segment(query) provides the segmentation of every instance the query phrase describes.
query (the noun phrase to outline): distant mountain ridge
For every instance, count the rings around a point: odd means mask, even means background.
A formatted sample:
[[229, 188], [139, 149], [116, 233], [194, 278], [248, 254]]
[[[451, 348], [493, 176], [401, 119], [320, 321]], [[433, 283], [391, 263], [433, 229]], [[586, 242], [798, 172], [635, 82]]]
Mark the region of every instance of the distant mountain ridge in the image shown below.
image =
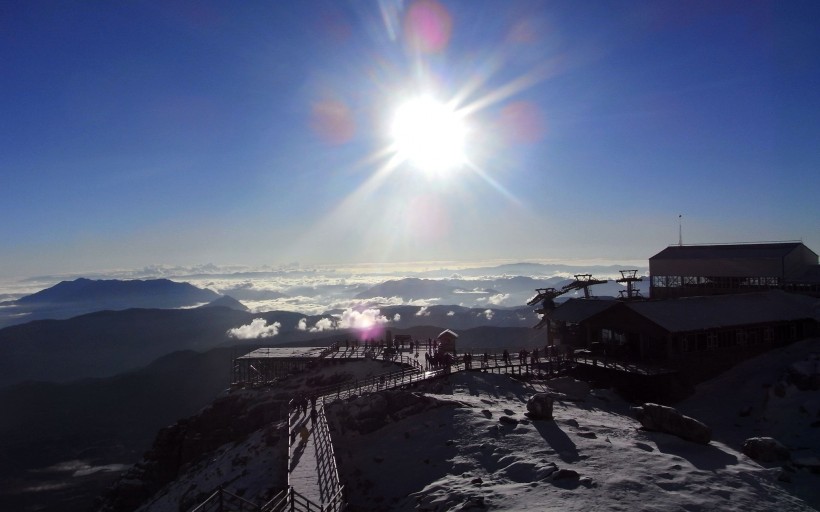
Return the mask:
[[[73, 281], [63, 281], [49, 288], [21, 298], [16, 301], [17, 305], [55, 304], [91, 302], [143, 303], [151, 300], [151, 307], [164, 307], [156, 305], [158, 301], [176, 305], [171, 307], [179, 307], [216, 300], [220, 295], [215, 292], [198, 288], [188, 283], [179, 283], [166, 279], [140, 280], [93, 280], [85, 278], [79, 278]], [[141, 307], [135, 304], [128, 307]]]
[[153, 309], [173, 309], [191, 307], [213, 302], [222, 296], [218, 293], [182, 282], [177, 282], [166, 279], [138, 280], [95, 280], [84, 278], [79, 278], [72, 281], [63, 281], [51, 287], [18, 299], [0, 304], [0, 327], [43, 319], [65, 319], [98, 311], [140, 308]]
[[247, 312], [251, 310], [243, 304], [238, 300], [228, 295], [224, 295], [204, 305], [200, 306], [200, 308], [223, 307], [239, 311], [245, 311]]

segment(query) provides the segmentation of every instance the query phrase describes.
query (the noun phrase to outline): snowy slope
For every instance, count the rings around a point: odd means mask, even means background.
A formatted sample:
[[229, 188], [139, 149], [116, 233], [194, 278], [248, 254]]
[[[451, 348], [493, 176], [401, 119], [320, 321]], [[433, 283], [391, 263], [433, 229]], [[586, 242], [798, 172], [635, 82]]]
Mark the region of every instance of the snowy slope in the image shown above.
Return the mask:
[[[761, 465], [740, 453], [742, 440], [752, 435], [780, 435], [796, 457], [816, 453], [817, 429], [804, 411], [816, 404], [817, 391], [799, 391], [793, 386], [777, 387], [786, 367], [795, 360], [802, 360], [818, 346], [816, 339], [771, 352], [701, 386], [696, 394], [680, 406], [681, 411], [710, 423], [714, 432], [710, 445], [695, 444], [667, 434], [644, 431], [634, 418], [629, 404], [607, 389], [587, 392], [584, 385], [520, 381], [502, 375], [462, 373], [406, 391], [386, 391], [349, 401], [338, 401], [328, 407], [334, 445], [352, 511], [405, 510], [578, 510], [709, 511], [713, 510], [804, 511], [818, 506], [815, 488], [820, 488], [820, 475], [792, 466], [787, 472], [778, 465]], [[140, 510], [172, 511], [221, 485], [259, 503], [264, 500], [283, 479], [277, 457], [286, 457], [281, 440], [281, 422], [225, 445], [187, 468]], [[273, 396], [288, 396], [337, 380], [339, 374], [359, 378], [394, 369], [385, 363], [370, 361], [321, 368], [283, 382], [277, 389], [240, 391], [243, 396], [260, 393], [260, 405]], [[554, 421], [531, 420], [525, 415], [527, 398], [541, 390], [556, 396]], [[749, 405], [754, 407], [750, 414], [738, 416]]]
[[553, 421], [530, 421], [526, 416], [526, 399], [544, 386], [518, 382], [503, 376], [483, 374], [461, 374], [450, 377], [450, 383], [431, 395], [460, 402], [461, 406], [441, 407], [391, 423], [365, 436], [340, 426], [334, 441], [353, 510], [463, 510], [471, 508], [497, 510], [655, 510], [662, 511], [725, 510], [808, 510], [812, 509], [782, 488], [772, 473], [721, 441], [706, 446], [687, 442], [667, 434], [643, 431], [630, 414], [629, 405], [606, 391], [593, 392], [584, 402], [556, 401]]

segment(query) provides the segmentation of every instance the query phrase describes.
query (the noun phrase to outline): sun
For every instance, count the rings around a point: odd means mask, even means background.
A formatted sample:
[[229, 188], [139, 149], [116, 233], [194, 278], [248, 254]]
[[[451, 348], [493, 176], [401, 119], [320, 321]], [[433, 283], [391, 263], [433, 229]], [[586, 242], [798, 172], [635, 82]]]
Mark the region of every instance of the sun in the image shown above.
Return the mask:
[[406, 101], [396, 109], [391, 128], [391, 133], [396, 153], [400, 160], [430, 175], [442, 175], [458, 169], [465, 164], [465, 136], [467, 132], [463, 116], [449, 106], [426, 97]]

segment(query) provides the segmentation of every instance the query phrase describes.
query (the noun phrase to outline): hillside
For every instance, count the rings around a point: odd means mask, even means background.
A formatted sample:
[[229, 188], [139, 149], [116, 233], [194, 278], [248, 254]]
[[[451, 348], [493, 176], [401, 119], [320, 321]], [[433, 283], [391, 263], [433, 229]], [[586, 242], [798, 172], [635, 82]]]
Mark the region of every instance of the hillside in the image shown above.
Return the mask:
[[308, 316], [291, 312], [268, 312], [255, 314], [222, 307], [187, 309], [132, 309], [121, 311], [101, 311], [64, 320], [42, 320], [0, 329], [0, 386], [31, 380], [61, 382], [90, 377], [105, 377], [140, 368], [169, 353], [181, 350], [203, 351], [222, 345], [239, 345], [257, 340], [238, 340], [228, 336], [228, 330], [251, 324], [254, 319], [262, 319], [266, 325], [281, 324], [281, 329], [277, 337], [263, 338], [266, 345], [287, 341], [302, 341], [313, 338], [316, 334], [297, 329], [301, 318], [315, 324], [322, 316]]
[[90, 377], [106, 377], [145, 366], [157, 358], [178, 350], [206, 350], [227, 342], [226, 330], [250, 321], [250, 314], [223, 308], [182, 310], [158, 310], [136, 309], [121, 311], [104, 311], [63, 320], [44, 320], [0, 329], [0, 386], [31, 380], [61, 382]]
[[[815, 488], [820, 488], [820, 477], [798, 462], [811, 453], [817, 456], [817, 447], [790, 445], [795, 463], [762, 465], [743, 454], [726, 433], [738, 427], [714, 418], [712, 443], [703, 446], [667, 434], [642, 430], [628, 403], [609, 390], [592, 390], [577, 381], [523, 382], [505, 376], [479, 373], [459, 374], [408, 391], [385, 391], [330, 405], [332, 432], [342, 478], [352, 510], [365, 511], [400, 510], [666, 510], [676, 511], [738, 509], [753, 511], [806, 511], [820, 505]], [[186, 464], [176, 467], [173, 480], [152, 496], [141, 510], [154, 512], [173, 511], [193, 505], [220, 484], [251, 498], [269, 496], [275, 491], [269, 478], [260, 481], [263, 469], [277, 467], [275, 450], [285, 457], [281, 444], [283, 426], [267, 423], [264, 427], [227, 440], [212, 452], [191, 453]], [[222, 401], [241, 401], [250, 412], [277, 397], [281, 401], [314, 383], [333, 381], [335, 373], [355, 373], [354, 366], [323, 368], [268, 389], [227, 394]], [[818, 340], [809, 340], [762, 356], [722, 376], [742, 382], [763, 369], [781, 376], [792, 363], [805, 360], [816, 349]], [[718, 379], [703, 384], [702, 393], [685, 402], [686, 410], [707, 410], [710, 404], [733, 403], [737, 388], [725, 388]], [[128, 510], [115, 504], [131, 489], [141, 488], [146, 468], [162, 465], [161, 451], [154, 450], [150, 458], [131, 472], [126, 484], [111, 491], [106, 511]], [[532, 420], [525, 415], [528, 396], [543, 390], [556, 396], [554, 420]], [[779, 424], [811, 426], [813, 419], [798, 407], [781, 408], [769, 400], [768, 417], [777, 414]], [[766, 423], [755, 422], [732, 434], [737, 438], [771, 433]], [[818, 390], [797, 390], [792, 384], [784, 384], [786, 397], [803, 393], [802, 402], [816, 403]], [[407, 407], [408, 415], [396, 409], [421, 399], [439, 404], [434, 407]], [[207, 439], [211, 428], [197, 416], [189, 421], [204, 430], [196, 435]], [[158, 438], [158, 442], [168, 439], [167, 433]]]
[[0, 410], [9, 412], [0, 416], [0, 502], [5, 510], [51, 510], [84, 512], [91, 509], [98, 494], [149, 448], [158, 430], [179, 419], [195, 413], [213, 400], [228, 387], [231, 349], [223, 348], [203, 353], [179, 352], [166, 356], [140, 370], [110, 378], [88, 379], [67, 384], [26, 383], [0, 389]]
[[[63, 320], [42, 320], [0, 329], [0, 386], [31, 380], [61, 382], [90, 377], [105, 377], [142, 367], [159, 357], [178, 350], [205, 350], [222, 345], [278, 345], [325, 344], [359, 336], [377, 339], [384, 337], [386, 331], [410, 333], [420, 339], [434, 337], [445, 328], [465, 330], [462, 342], [465, 347], [490, 347], [508, 343], [517, 346], [541, 345], [545, 343], [544, 332], [531, 329], [536, 321], [531, 310], [483, 310], [443, 306], [420, 308], [416, 306], [397, 306], [383, 309], [380, 314], [384, 321], [363, 335], [354, 333], [349, 327], [310, 329], [322, 323], [330, 325], [329, 315], [308, 315], [286, 311], [255, 313], [219, 306], [188, 309], [132, 309], [121, 311], [101, 311]], [[232, 329], [239, 333], [237, 338], [227, 334]]]

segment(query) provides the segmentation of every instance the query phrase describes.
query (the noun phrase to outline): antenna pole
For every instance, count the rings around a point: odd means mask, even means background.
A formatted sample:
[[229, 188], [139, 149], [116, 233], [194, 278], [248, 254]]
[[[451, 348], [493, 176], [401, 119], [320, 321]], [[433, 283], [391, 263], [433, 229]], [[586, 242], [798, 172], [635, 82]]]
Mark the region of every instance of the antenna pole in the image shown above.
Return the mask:
[[683, 245], [682, 240], [682, 215], [679, 215], [679, 246], [681, 246]]

